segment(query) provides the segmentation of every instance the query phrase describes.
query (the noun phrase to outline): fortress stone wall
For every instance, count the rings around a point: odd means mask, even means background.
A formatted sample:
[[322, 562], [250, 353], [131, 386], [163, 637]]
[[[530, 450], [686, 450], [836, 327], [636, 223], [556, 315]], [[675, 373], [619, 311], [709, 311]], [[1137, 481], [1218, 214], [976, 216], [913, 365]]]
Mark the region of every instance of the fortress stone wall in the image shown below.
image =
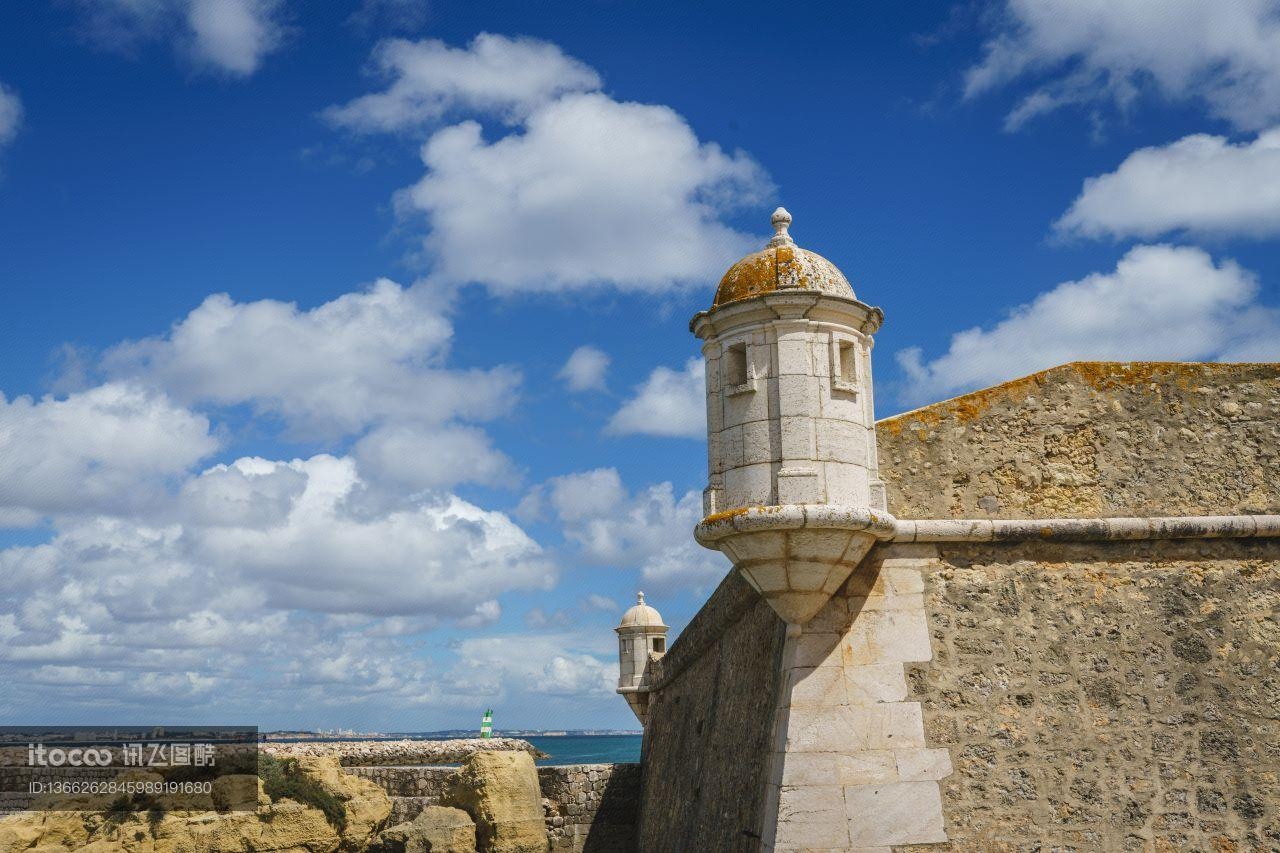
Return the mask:
[[881, 476], [886, 482], [890, 512], [899, 518], [1022, 518], [1252, 514], [1280, 513], [1280, 364], [1134, 363], [1071, 363], [884, 420], [876, 424]]
[[[969, 541], [881, 541], [812, 621], [791, 630], [733, 570], [662, 659], [651, 663], [638, 848], [643, 851], [787, 851], [1280, 850], [1280, 539], [1245, 520], [1206, 526], [1133, 527], [1119, 539], [1104, 525], [1080, 525], [1063, 541], [1062, 526], [1026, 524], [1014, 535], [969, 524]], [[877, 442], [889, 510], [900, 520], [1098, 518], [1202, 515], [1251, 516], [1280, 513], [1280, 365], [1073, 364], [877, 423]]]
[[942, 781], [943, 812], [953, 850], [1280, 850], [1280, 549], [1273, 540], [1168, 541], [1136, 543], [998, 543], [907, 546], [923, 567], [925, 609], [929, 613], [931, 659], [908, 666], [909, 699], [922, 703], [925, 742], [948, 751], [955, 771]]
[[653, 684], [642, 757], [643, 775], [639, 836], [645, 850], [755, 849], [758, 844], [766, 805], [762, 781], [768, 769], [773, 711], [782, 686], [780, 666], [784, 640], [783, 624], [771, 608], [735, 573], [729, 573], [664, 658], [650, 663], [649, 672]]

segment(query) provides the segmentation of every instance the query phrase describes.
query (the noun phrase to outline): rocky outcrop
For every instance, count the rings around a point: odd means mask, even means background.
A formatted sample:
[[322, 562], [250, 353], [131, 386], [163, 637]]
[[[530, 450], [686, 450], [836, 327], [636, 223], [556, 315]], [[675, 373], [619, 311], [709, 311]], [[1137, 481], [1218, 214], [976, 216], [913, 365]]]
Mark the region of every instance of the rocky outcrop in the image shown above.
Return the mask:
[[[254, 776], [228, 776], [218, 780], [212, 796], [177, 804], [182, 809], [118, 812], [104, 810], [108, 804], [87, 798], [71, 799], [59, 803], [62, 809], [28, 812], [0, 820], [0, 853], [24, 851], [87, 850], [97, 853], [244, 853], [330, 853], [367, 850], [391, 812], [391, 801], [375, 783], [342, 772], [334, 758], [311, 758], [296, 761], [279, 778], [294, 782], [296, 795], [316, 802], [300, 802], [289, 795], [272, 798], [262, 780]], [[215, 811], [216, 804], [241, 785], [257, 788], [257, 809], [241, 811]], [[160, 781], [155, 774], [136, 774], [141, 778]]]
[[484, 853], [544, 853], [548, 848], [548, 836], [542, 808], [538, 776], [532, 758], [525, 752], [505, 752], [481, 751], [470, 756], [450, 782], [445, 795], [445, 802], [469, 812], [476, 824], [477, 848]]
[[457, 853], [476, 853], [476, 825], [467, 812], [460, 809], [441, 806], [427, 806], [411, 821], [400, 823], [382, 832], [370, 853]]
[[371, 781], [343, 772], [336, 759], [329, 757], [297, 758], [299, 772], [315, 781], [323, 791], [341, 803], [344, 817], [339, 828], [343, 850], [362, 850], [370, 844], [391, 813], [391, 800], [380, 787]]
[[477, 751], [523, 751], [536, 758], [542, 758], [547, 756], [527, 741], [513, 738], [465, 738], [451, 740], [429, 741], [420, 740], [271, 743], [261, 745], [261, 751], [276, 758], [334, 756], [342, 766], [422, 765], [459, 763]]

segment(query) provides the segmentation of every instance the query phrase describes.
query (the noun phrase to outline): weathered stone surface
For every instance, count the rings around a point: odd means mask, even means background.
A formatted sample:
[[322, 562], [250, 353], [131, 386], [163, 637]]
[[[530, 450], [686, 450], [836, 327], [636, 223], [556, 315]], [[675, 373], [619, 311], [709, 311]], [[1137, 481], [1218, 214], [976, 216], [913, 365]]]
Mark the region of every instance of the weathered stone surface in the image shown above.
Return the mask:
[[[378, 785], [368, 780], [344, 772], [334, 757], [301, 757], [297, 759], [299, 769], [317, 782], [324, 790], [342, 803], [345, 815], [345, 819], [341, 831], [342, 846], [346, 849], [360, 850], [369, 844], [390, 815], [391, 807], [390, 800]], [[518, 753], [530, 761], [525, 753]]]
[[753, 850], [762, 830], [773, 716], [782, 681], [781, 656], [785, 626], [771, 608], [734, 571], [727, 576], [661, 661], [650, 666], [658, 694], [651, 706], [646, 736], [638, 847], [643, 851]]
[[1128, 363], [1081, 362], [1069, 364], [883, 420], [876, 425], [881, 475], [888, 486], [889, 510], [899, 518], [1016, 518], [1249, 514], [1280, 513], [1280, 364]]
[[908, 666], [913, 697], [922, 702], [928, 746], [949, 749], [955, 772], [941, 782], [947, 831], [956, 850], [1272, 850], [1280, 846], [1280, 641], [1280, 549], [1274, 539], [1124, 543], [999, 543], [939, 546], [941, 565], [926, 577], [926, 598], [936, 654], [933, 662]]
[[545, 853], [548, 847], [548, 838], [542, 807], [538, 776], [531, 756], [524, 752], [499, 752], [482, 751], [472, 754], [450, 780], [445, 796], [445, 804], [465, 810], [475, 822], [477, 846], [481, 853]]
[[382, 831], [371, 849], [371, 853], [476, 853], [476, 825], [466, 812], [460, 809], [433, 805], [425, 807], [412, 821], [403, 822]]
[[[90, 798], [82, 798], [86, 810], [28, 812], [0, 820], [0, 851], [90, 850], [96, 853], [242, 853], [247, 850], [275, 853], [323, 853], [366, 850], [391, 809], [389, 798], [373, 783], [343, 774], [334, 758], [310, 758], [298, 762], [302, 771], [344, 804], [345, 823], [339, 831], [320, 810], [285, 798], [272, 804], [259, 787], [259, 807], [254, 811], [172, 810], [157, 816], [147, 813], [108, 815], [99, 810], [88, 810]], [[158, 780], [154, 774], [136, 774]]]

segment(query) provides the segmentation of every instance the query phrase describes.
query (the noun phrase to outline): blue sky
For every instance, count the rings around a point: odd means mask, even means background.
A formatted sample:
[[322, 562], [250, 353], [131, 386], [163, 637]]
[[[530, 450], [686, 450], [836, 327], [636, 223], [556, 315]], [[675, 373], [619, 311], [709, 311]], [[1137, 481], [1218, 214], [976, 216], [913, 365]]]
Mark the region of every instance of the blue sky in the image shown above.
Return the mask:
[[1277, 360], [1280, 356], [1280, 130], [1280, 4], [1266, 0], [1054, 4], [1048, 0], [912, 4], [626, 3], [217, 0], [73, 0], [0, 12], [0, 640], [0, 722], [223, 722], [392, 729], [468, 727], [491, 705], [499, 726], [632, 726], [633, 718], [617, 696], [613, 626], [639, 586], [678, 630], [728, 566], [691, 542], [705, 470], [697, 349], [685, 321], [708, 303], [722, 269], [763, 241], [774, 205], [788, 206], [797, 242], [830, 258], [887, 318], [876, 345], [876, 403], [882, 416], [1073, 359]]

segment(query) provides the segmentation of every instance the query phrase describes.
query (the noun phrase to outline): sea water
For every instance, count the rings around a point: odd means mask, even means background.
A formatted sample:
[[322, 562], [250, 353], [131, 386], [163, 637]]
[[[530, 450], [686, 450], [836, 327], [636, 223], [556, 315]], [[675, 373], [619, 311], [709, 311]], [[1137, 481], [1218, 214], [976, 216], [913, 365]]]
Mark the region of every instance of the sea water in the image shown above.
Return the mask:
[[523, 738], [551, 757], [536, 761], [539, 766], [557, 765], [612, 763], [632, 763], [640, 761], [642, 736], [638, 735], [569, 735], [565, 736], [528, 736]]

